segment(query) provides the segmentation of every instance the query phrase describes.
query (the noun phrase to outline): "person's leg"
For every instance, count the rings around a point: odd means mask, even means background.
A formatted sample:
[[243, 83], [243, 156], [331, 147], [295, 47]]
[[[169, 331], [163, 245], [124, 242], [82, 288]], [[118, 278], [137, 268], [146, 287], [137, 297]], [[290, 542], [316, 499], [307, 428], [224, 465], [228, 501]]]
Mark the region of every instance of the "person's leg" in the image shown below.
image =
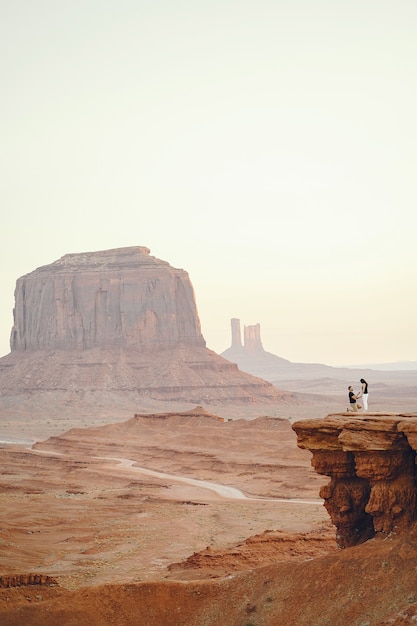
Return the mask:
[[368, 394], [363, 394], [362, 398], [363, 402], [363, 410], [366, 411], [368, 410]]

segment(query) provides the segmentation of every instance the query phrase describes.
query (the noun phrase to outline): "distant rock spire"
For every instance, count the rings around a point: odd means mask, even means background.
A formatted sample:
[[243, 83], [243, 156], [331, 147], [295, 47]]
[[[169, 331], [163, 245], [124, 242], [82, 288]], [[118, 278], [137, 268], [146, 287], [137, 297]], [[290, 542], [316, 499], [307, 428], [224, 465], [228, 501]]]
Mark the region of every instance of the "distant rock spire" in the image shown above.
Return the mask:
[[260, 323], [244, 327], [244, 347], [247, 352], [263, 352], [264, 350], [261, 340], [260, 333]]
[[262, 343], [260, 333], [260, 324], [244, 326], [244, 340], [242, 345], [240, 319], [232, 318], [231, 323], [232, 341], [230, 350], [236, 350], [250, 354], [265, 352]]
[[236, 318], [232, 318], [231, 320], [232, 342], [232, 348], [242, 348], [241, 333], [240, 320]]

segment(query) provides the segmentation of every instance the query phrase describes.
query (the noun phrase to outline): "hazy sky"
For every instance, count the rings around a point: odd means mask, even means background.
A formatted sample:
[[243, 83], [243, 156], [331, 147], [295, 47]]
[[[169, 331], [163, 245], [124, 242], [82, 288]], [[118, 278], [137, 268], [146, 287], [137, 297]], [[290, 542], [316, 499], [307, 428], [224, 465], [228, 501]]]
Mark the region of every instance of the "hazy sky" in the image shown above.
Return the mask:
[[291, 360], [336, 365], [417, 359], [416, 288], [417, 258], [417, 2], [413, 0], [192, 0], [13, 0], [0, 7], [1, 127], [0, 355], [8, 354], [16, 278], [70, 253], [139, 245], [150, 247], [152, 255], [188, 272], [193, 283], [204, 336], [210, 349], [221, 352], [231, 345], [230, 319], [237, 316], [243, 326], [260, 323], [264, 349]]

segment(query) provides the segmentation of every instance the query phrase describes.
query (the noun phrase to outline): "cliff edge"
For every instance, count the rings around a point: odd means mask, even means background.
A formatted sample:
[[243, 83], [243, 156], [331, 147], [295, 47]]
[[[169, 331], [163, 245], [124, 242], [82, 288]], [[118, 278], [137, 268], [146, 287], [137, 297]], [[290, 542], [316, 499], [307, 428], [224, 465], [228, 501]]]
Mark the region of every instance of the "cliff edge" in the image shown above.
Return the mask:
[[386, 537], [392, 533], [401, 533], [410, 529], [416, 520], [417, 473], [416, 462], [417, 440], [417, 413], [394, 414], [374, 413], [352, 417], [351, 413], [341, 413], [318, 419], [299, 421], [292, 426], [297, 435], [298, 447], [312, 451], [312, 464], [316, 472], [330, 477], [330, 482], [321, 488], [320, 495], [324, 500], [325, 506], [337, 530], [336, 536], [338, 545], [343, 548], [354, 546], [374, 537]]

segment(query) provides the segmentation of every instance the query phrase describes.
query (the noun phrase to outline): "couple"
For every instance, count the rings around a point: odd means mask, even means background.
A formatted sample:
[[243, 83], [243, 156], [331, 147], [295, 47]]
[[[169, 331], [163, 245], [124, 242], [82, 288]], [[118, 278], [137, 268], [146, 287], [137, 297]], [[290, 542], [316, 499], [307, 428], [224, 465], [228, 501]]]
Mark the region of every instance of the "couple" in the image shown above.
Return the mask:
[[352, 386], [348, 386], [349, 398], [349, 404], [348, 411], [357, 412], [362, 406], [356, 402], [360, 398], [364, 399], [363, 400], [363, 410], [366, 411], [368, 410], [368, 383], [361, 377], [360, 381], [362, 385], [361, 392], [356, 395], [353, 390]]

